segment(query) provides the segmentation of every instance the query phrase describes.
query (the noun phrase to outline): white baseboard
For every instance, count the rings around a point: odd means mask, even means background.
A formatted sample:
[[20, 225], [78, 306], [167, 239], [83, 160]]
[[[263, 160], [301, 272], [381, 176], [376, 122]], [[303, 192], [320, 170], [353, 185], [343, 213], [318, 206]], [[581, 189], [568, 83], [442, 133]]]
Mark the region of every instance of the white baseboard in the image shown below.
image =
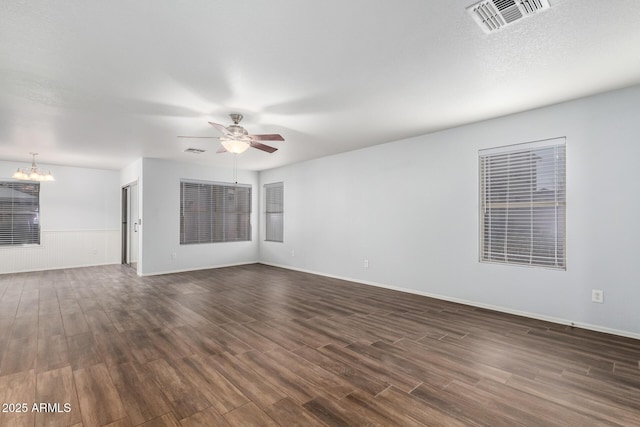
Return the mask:
[[517, 310], [506, 307], [497, 306], [436, 294], [374, 282], [340, 276], [284, 265], [275, 264], [261, 261], [260, 263], [265, 265], [327, 277], [398, 291], [432, 298], [490, 310], [530, 318], [573, 327], [626, 337], [636, 339], [640, 339], [640, 334], [596, 325], [578, 322], [566, 319], [549, 316]]
[[229, 267], [247, 265], [261, 263], [258, 261], [247, 261], [245, 262], [234, 263], [226, 264], [222, 264], [206, 266], [186, 268], [185, 269], [165, 270], [158, 272], [139, 274], [139, 276], [144, 277], [155, 276], [160, 275], [180, 273], [188, 272], [205, 270], [210, 269], [215, 269]]
[[64, 266], [31, 268], [23, 270], [18, 270], [5, 273], [0, 273], [0, 274], [15, 274], [35, 272], [48, 271], [60, 270], [82, 268], [95, 267], [100, 266], [115, 265], [119, 265], [119, 263], [109, 262], [102, 263], [82, 264]]

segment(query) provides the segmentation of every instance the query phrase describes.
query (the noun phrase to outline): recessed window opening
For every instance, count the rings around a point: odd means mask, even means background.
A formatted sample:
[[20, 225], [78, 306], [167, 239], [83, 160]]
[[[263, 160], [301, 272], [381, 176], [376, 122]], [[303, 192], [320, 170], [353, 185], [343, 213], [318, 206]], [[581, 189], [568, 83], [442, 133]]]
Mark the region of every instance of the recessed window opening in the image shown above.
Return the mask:
[[189, 244], [242, 241], [251, 241], [251, 185], [182, 180], [180, 188], [180, 244]]
[[566, 269], [566, 149], [565, 138], [553, 139], [484, 150], [479, 150], [480, 190], [480, 261], [562, 269]]
[[264, 185], [265, 191], [265, 226], [266, 230], [265, 235], [265, 241], [283, 242], [284, 196], [284, 184], [281, 182]]
[[22, 182], [0, 181], [0, 246], [40, 245], [40, 184], [36, 182]]

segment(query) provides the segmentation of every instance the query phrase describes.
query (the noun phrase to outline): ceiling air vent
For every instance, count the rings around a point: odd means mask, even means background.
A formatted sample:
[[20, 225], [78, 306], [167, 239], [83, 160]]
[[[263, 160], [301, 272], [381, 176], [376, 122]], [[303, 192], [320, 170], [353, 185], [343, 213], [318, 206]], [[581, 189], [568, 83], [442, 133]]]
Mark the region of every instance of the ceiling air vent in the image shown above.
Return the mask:
[[184, 152], [189, 153], [197, 154], [201, 154], [205, 152], [206, 150], [195, 148], [188, 148], [184, 150]]
[[486, 33], [491, 33], [504, 27], [520, 20], [523, 18], [549, 8], [549, 0], [485, 0], [467, 8], [468, 12]]

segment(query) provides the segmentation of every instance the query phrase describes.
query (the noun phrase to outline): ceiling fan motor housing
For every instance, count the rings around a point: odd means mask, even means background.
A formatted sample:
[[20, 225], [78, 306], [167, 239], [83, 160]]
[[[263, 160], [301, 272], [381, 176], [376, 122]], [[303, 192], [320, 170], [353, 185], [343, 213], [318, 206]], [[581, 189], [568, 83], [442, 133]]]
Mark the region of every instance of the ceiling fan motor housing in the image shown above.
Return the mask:
[[226, 128], [229, 132], [233, 134], [234, 137], [241, 137], [246, 135], [249, 133], [243, 127], [236, 124], [232, 125], [231, 125]]

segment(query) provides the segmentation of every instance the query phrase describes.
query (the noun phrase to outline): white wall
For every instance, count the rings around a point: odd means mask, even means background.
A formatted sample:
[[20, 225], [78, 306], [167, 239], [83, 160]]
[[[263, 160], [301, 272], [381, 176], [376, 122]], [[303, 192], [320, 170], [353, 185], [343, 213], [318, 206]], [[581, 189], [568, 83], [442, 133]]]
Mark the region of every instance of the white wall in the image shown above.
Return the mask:
[[[41, 183], [40, 197], [41, 219], [41, 245], [25, 247], [0, 247], [0, 273], [41, 270], [118, 263], [120, 243], [119, 228], [119, 199], [118, 172], [113, 171], [38, 164], [41, 170], [51, 172], [57, 181]], [[11, 180], [12, 173], [19, 167], [23, 168], [30, 166], [30, 159], [22, 163], [0, 161], [0, 180]]]
[[[285, 243], [264, 242], [263, 232], [260, 239], [260, 259], [266, 263], [371, 283], [522, 314], [640, 338], [640, 266], [640, 222], [638, 218], [640, 210], [640, 86], [628, 89], [334, 156], [261, 172], [259, 186], [283, 180], [285, 188]], [[561, 271], [480, 263], [478, 259], [478, 149], [562, 136], [567, 137], [567, 271]], [[591, 289], [603, 289], [605, 304], [591, 303]], [[362, 268], [364, 258], [370, 261], [369, 269]]]
[[124, 168], [120, 172], [120, 186], [123, 187], [138, 181], [138, 185], [141, 185], [142, 169], [142, 157]]
[[[142, 162], [142, 180], [143, 184], [142, 209], [142, 251], [139, 270], [142, 275], [148, 275], [258, 262], [258, 225], [259, 209], [258, 172], [238, 170], [238, 183], [251, 184], [253, 189], [251, 223], [253, 227], [252, 242], [232, 242], [190, 245], [179, 245], [180, 179], [187, 179], [220, 182], [233, 182], [233, 169], [220, 168], [154, 159], [144, 158]], [[233, 160], [229, 154], [230, 166]], [[176, 255], [174, 260], [171, 256], [172, 252]]]

